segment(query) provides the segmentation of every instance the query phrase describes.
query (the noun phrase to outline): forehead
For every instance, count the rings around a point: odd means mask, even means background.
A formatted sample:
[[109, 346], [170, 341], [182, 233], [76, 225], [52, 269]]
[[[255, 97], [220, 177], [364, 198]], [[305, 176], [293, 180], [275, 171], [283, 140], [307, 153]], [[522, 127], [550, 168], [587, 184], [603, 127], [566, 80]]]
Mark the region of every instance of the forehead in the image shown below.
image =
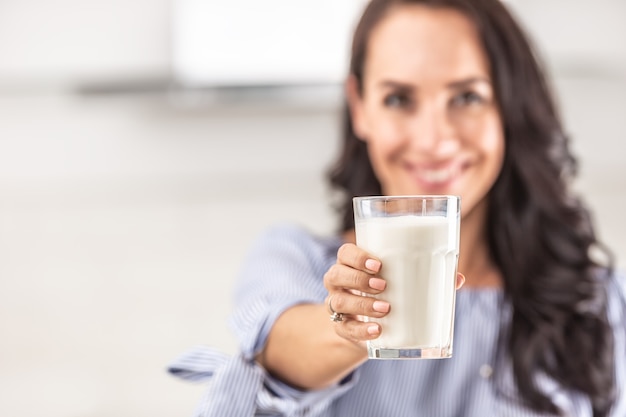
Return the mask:
[[460, 12], [449, 8], [434, 8], [422, 5], [403, 5], [392, 8], [371, 31], [367, 48], [365, 68], [366, 75], [392, 77], [404, 79], [418, 77], [426, 79], [458, 78], [469, 76], [489, 76], [489, 65], [477, 31], [472, 21]]

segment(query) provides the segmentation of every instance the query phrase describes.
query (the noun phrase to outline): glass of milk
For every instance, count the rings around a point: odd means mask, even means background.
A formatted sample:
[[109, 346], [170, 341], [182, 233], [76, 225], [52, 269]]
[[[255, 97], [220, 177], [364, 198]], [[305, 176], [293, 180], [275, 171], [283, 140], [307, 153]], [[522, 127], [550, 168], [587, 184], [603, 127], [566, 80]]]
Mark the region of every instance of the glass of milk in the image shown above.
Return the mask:
[[460, 227], [460, 198], [456, 196], [437, 195], [423, 196], [389, 196], [357, 197], [353, 198], [357, 246], [380, 259], [383, 265], [378, 275], [387, 281], [387, 287], [383, 293], [376, 297], [389, 301], [391, 308], [388, 315], [380, 319], [365, 318], [366, 322], [377, 320], [382, 326], [382, 333], [378, 338], [368, 342], [368, 357], [378, 359], [424, 358], [448, 358], [452, 356], [455, 300]]

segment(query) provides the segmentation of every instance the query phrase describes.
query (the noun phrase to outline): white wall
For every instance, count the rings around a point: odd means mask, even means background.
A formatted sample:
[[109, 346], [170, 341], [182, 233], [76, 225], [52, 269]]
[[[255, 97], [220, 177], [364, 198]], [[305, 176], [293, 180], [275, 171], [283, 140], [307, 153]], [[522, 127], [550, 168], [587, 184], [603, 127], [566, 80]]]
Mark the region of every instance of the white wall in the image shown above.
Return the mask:
[[233, 352], [235, 345], [226, 323], [230, 305], [231, 285], [240, 260], [252, 239], [270, 224], [280, 220], [298, 221], [316, 231], [327, 232], [333, 227], [320, 174], [335, 147], [335, 112], [261, 108], [181, 112], [169, 106], [164, 96], [91, 98], [56, 95], [0, 98], [0, 114], [6, 115], [0, 123], [0, 331], [4, 341], [0, 346], [1, 415], [40, 416], [84, 416], [189, 415], [200, 391], [165, 374], [166, 364], [191, 345], [206, 343]]
[[[231, 308], [230, 291], [240, 260], [252, 240], [265, 227], [278, 220], [295, 220], [323, 234], [334, 226], [321, 176], [335, 151], [338, 128], [337, 108], [331, 102], [290, 104], [246, 103], [239, 105], [178, 107], [167, 94], [78, 95], [70, 89], [80, 83], [165, 76], [169, 70], [168, 22], [169, 4], [166, 0], [137, 2], [68, 0], [55, 1], [7, 0], [0, 3], [0, 336], [0, 415], [28, 417], [117, 417], [190, 415], [203, 388], [179, 382], [163, 372], [168, 362], [188, 347], [203, 342], [231, 352], [237, 347], [225, 321]], [[615, 248], [622, 267], [626, 267], [626, 224], [620, 211], [626, 204], [625, 169], [620, 152], [626, 129], [625, 78], [570, 73], [559, 76], [557, 86], [582, 167], [579, 187], [595, 210], [601, 237]]]

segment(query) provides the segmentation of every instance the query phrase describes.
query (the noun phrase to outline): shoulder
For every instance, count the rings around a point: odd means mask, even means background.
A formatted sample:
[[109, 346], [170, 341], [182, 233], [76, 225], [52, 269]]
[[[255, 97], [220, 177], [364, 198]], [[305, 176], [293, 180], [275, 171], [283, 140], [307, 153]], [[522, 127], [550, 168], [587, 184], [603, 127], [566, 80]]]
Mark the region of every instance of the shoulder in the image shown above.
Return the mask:
[[286, 223], [278, 223], [268, 227], [256, 238], [248, 252], [247, 265], [255, 267], [263, 266], [270, 267], [274, 270], [289, 267], [306, 267], [317, 273], [321, 270], [327, 269], [329, 265], [335, 262], [337, 250], [342, 243], [339, 235], [321, 236], [298, 224]]
[[615, 295], [623, 298], [626, 294], [626, 272], [619, 270], [617, 271], [613, 271], [609, 276], [609, 281], [610, 285], [616, 293]]
[[303, 226], [293, 223], [277, 223], [266, 228], [259, 236], [252, 247], [261, 248], [271, 248], [275, 249], [279, 248], [295, 250], [307, 252], [313, 254], [326, 255], [329, 253], [335, 253], [342, 242], [338, 235], [322, 236], [311, 231]]
[[606, 288], [608, 303], [608, 310], [609, 320], [614, 327], [620, 327], [624, 328], [626, 324], [626, 274], [622, 271], [615, 271], [605, 274], [606, 280]]
[[618, 271], [606, 275], [608, 304], [607, 313], [609, 322], [613, 330], [614, 342], [614, 368], [616, 376], [617, 390], [616, 399], [611, 416], [622, 416], [626, 415], [626, 274], [622, 271]]
[[300, 225], [295, 223], [277, 223], [265, 228], [259, 236], [259, 240], [263, 241], [282, 240], [287, 239], [296, 242], [308, 242], [314, 239], [316, 237], [312, 232]]

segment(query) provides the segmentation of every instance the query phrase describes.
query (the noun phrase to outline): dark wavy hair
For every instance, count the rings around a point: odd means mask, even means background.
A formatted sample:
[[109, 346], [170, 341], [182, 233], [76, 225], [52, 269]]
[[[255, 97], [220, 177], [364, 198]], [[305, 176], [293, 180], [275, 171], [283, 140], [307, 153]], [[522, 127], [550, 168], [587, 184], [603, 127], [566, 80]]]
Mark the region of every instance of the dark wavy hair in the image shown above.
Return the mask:
[[[503, 274], [505, 300], [512, 308], [511, 318], [500, 333], [498, 358], [510, 360], [519, 397], [524, 405], [537, 411], [558, 415], [563, 412], [537, 384], [537, 376], [543, 373], [554, 379], [561, 387], [582, 393], [589, 397], [595, 417], [608, 415], [615, 400], [613, 336], [607, 317], [607, 301], [599, 270], [612, 270], [612, 255], [596, 239], [589, 212], [580, 200], [569, 191], [569, 183], [576, 174], [576, 161], [570, 152], [558, 113], [539, 63], [523, 30], [499, 0], [373, 0], [367, 7], [355, 31], [352, 47], [350, 72], [356, 79], [361, 94], [368, 38], [373, 28], [393, 7], [411, 4], [450, 8], [460, 11], [474, 23], [488, 57], [497, 100], [504, 127], [506, 145], [503, 168], [488, 196], [489, 206], [487, 230], [488, 242], [493, 259]], [[337, 208], [342, 217], [341, 229], [345, 231], [354, 228], [352, 196], [379, 195], [382, 191], [369, 160], [366, 142], [359, 140], [354, 133], [347, 104], [344, 110], [343, 150], [329, 172], [329, 179], [333, 188], [341, 192]], [[597, 248], [606, 255], [604, 265], [592, 259], [589, 252]]]

